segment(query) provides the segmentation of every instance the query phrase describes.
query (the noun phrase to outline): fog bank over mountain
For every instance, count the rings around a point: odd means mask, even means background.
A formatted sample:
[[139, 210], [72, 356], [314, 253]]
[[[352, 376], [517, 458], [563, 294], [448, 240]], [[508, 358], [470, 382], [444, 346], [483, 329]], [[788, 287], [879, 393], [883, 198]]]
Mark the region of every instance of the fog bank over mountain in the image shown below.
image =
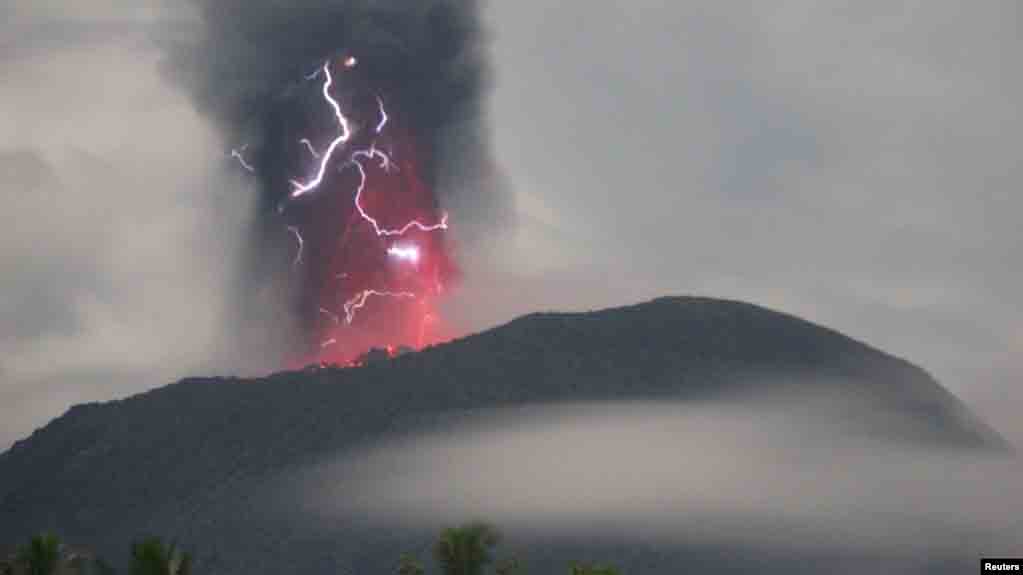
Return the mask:
[[[757, 558], [767, 574], [795, 558], [829, 557], [843, 573], [870, 557], [879, 559], [879, 572], [967, 573], [981, 554], [1009, 553], [1023, 543], [1023, 467], [1018, 458], [899, 445], [847, 431], [874, 424], [868, 412], [850, 411], [844, 401], [832, 396], [781, 391], [754, 398], [704, 401], [683, 404], [634, 402], [596, 403], [475, 413], [426, 433], [387, 442], [349, 457], [310, 468], [283, 489], [303, 493], [303, 508], [327, 530], [353, 516], [370, 517], [381, 529], [436, 528], [472, 517], [486, 517], [509, 530], [512, 540], [555, 569], [558, 543], [573, 540], [610, 541], [644, 550], [632, 562], [643, 573], [691, 564], [713, 564], [712, 548], [736, 547]], [[616, 551], [597, 551], [602, 561], [622, 562]], [[948, 561], [948, 569], [933, 567]]]
[[509, 528], [509, 544], [538, 567], [585, 557], [612, 560], [631, 572], [713, 563], [725, 549], [736, 557], [770, 557], [769, 567], [783, 573], [826, 559], [855, 570], [883, 555], [910, 573], [957, 573], [983, 550], [1010, 550], [1019, 540], [1020, 469], [1010, 444], [920, 368], [829, 329], [754, 305], [710, 298], [670, 297], [630, 306], [585, 313], [536, 313], [466, 338], [355, 369], [315, 368], [258, 378], [192, 378], [123, 400], [78, 406], [0, 456], [0, 541], [15, 541], [41, 529], [58, 528], [70, 540], [115, 556], [125, 541], [141, 533], [162, 533], [195, 550], [198, 566], [227, 574], [295, 570], [383, 571], [394, 559], [394, 549], [421, 549], [440, 525], [483, 516]]

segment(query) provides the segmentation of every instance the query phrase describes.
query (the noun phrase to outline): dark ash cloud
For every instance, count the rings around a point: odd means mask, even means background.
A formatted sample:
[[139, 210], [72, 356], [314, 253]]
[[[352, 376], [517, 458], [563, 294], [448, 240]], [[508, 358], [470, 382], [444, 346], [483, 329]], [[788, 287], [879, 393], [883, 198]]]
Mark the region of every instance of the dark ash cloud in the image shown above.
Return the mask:
[[[323, 108], [317, 82], [311, 86], [304, 78], [327, 61], [339, 62], [349, 56], [357, 57], [358, 65], [344, 75], [344, 84], [366, 87], [385, 98], [390, 114], [400, 117], [403, 129], [411, 133], [417, 149], [418, 176], [458, 225], [458, 240], [474, 240], [482, 230], [506, 220], [508, 202], [497, 185], [483, 100], [490, 73], [478, 2], [466, 0], [432, 0], [425, 2], [383, 2], [307, 0], [299, 2], [197, 0], [194, 4], [202, 22], [201, 31], [170, 43], [165, 69], [170, 80], [191, 95], [201, 113], [216, 126], [228, 146], [245, 146], [258, 181], [257, 217], [241, 277], [242, 314], [263, 306], [250, 300], [260, 284], [274, 277], [290, 285], [298, 322], [308, 331], [320, 320], [321, 294], [336, 270], [328, 269], [335, 252], [317, 247], [334, 241], [327, 232], [321, 233], [299, 206], [295, 218], [283, 213], [291, 187], [290, 182], [309, 162], [295, 143], [316, 127], [332, 124], [332, 118], [315, 116]], [[313, 228], [309, 262], [302, 274], [290, 274], [295, 239], [285, 231], [289, 224]], [[343, 227], [343, 220], [334, 219], [333, 228]], [[345, 106], [359, 107], [357, 98]]]

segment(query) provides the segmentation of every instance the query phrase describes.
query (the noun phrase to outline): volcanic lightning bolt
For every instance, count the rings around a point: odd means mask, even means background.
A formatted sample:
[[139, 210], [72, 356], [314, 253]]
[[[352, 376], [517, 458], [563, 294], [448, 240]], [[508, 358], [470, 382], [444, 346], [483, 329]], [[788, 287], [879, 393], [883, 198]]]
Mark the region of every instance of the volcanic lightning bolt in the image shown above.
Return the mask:
[[[316, 189], [322, 182], [328, 169], [329, 164], [337, 148], [348, 142], [351, 136], [351, 127], [338, 102], [330, 93], [334, 82], [328, 61], [322, 68], [325, 79], [322, 90], [323, 97], [332, 108], [341, 133], [334, 139], [323, 154], [319, 156], [321, 160], [316, 175], [307, 182], [291, 181], [294, 189], [290, 195], [293, 199]], [[361, 217], [373, 226], [374, 230], [378, 236], [390, 236], [403, 235], [411, 229], [427, 232], [448, 229], [447, 214], [443, 214], [439, 223], [429, 225], [414, 219], [398, 229], [386, 229], [381, 227], [378, 220], [369, 215], [362, 207], [360, 199], [366, 183], [366, 172], [358, 157], [379, 158], [382, 166], [386, 171], [391, 164], [390, 159], [385, 153], [372, 146], [366, 150], [360, 150], [353, 153], [350, 162], [357, 167], [360, 177], [355, 197], [355, 205]], [[382, 99], [377, 97], [382, 118], [377, 127], [378, 134], [389, 120]], [[349, 68], [354, 66], [356, 61], [352, 56], [345, 61], [345, 66]], [[311, 152], [316, 153], [308, 139], [303, 139]]]
[[380, 167], [386, 172], [390, 172], [394, 167], [389, 155], [376, 148], [374, 143], [370, 148], [363, 150], [358, 150], [352, 153], [350, 162], [357, 162], [359, 158], [364, 158], [368, 160], [378, 159]]
[[[329, 62], [325, 62], [321, 70], [325, 76], [322, 92], [324, 97], [333, 109], [340, 131], [339, 135], [334, 139], [322, 155], [316, 176], [307, 182], [303, 183], [295, 180], [291, 182], [294, 188], [291, 194], [293, 199], [317, 188], [322, 182], [333, 154], [337, 148], [348, 141], [351, 136], [351, 132], [348, 120], [342, 111], [340, 105], [330, 94], [330, 90], [334, 82], [330, 69]], [[354, 58], [345, 61], [348, 68], [350, 60], [354, 66]]]
[[[481, 230], [500, 219], [506, 199], [494, 181], [486, 99], [491, 60], [480, 2], [458, 0], [435, 2], [314, 1], [301, 10], [287, 11], [287, 22], [266, 28], [275, 0], [222, 2], [199, 0], [217, 9], [197, 9], [196, 19], [203, 31], [167, 50], [168, 62], [191, 104], [224, 143], [212, 159], [246, 188], [244, 244], [237, 252], [237, 292], [230, 302], [233, 317], [253, 319], [259, 327], [293, 334], [294, 340], [274, 350], [286, 366], [299, 368], [313, 364], [359, 365], [358, 358], [371, 348], [418, 349], [455, 335], [441, 308], [451, 304], [463, 272], [456, 241], [472, 241], [471, 229]], [[239, 337], [235, 344], [257, 346], [277, 339]], [[463, 218], [478, 219], [460, 236]]]
[[243, 155], [248, 146], [247, 144], [237, 149], [232, 149], [230, 153], [231, 157], [236, 159], [243, 168], [253, 174], [255, 171], [254, 167], [248, 163]]
[[[407, 134], [401, 132], [396, 136], [384, 131], [393, 123], [382, 96], [375, 95], [375, 119], [365, 124], [370, 131], [361, 131], [362, 125], [349, 117], [335, 93], [342, 70], [352, 70], [359, 62], [354, 56], [347, 56], [333, 70], [330, 59], [304, 78], [310, 81], [323, 77], [319, 90], [331, 113], [336, 133], [325, 148], [319, 148], [308, 136], [293, 139], [315, 160], [313, 174], [307, 179], [289, 179], [290, 189], [286, 200], [278, 205], [278, 213], [284, 214], [284, 205], [335, 183], [325, 183], [333, 168], [339, 173], [353, 169], [357, 175], [351, 207], [350, 217], [335, 249], [343, 265], [368, 266], [364, 269], [356, 267], [341, 271], [326, 269], [333, 282], [323, 286], [327, 292], [347, 291], [341, 312], [333, 312], [336, 299], [313, 308], [328, 321], [317, 323], [318, 346], [322, 353], [345, 337], [346, 345], [333, 348], [332, 358], [349, 350], [349, 336], [336, 330], [351, 325], [370, 298], [414, 300], [421, 304], [413, 308], [380, 308], [379, 312], [392, 321], [411, 312], [419, 323], [408, 324], [400, 334], [422, 347], [427, 324], [436, 320], [429, 307], [429, 294], [442, 292], [438, 273], [448, 273], [450, 263], [436, 241], [410, 240], [378, 247], [379, 243], [363, 243], [354, 254], [348, 251], [349, 235], [364, 233], [352, 229], [354, 223], [365, 222], [373, 232], [371, 237], [384, 238], [448, 230], [448, 214], [440, 211], [432, 223], [412, 217], [409, 209], [430, 212], [435, 209], [423, 200], [415, 164], [407, 158], [414, 155], [414, 148], [401, 148], [410, 171], [407, 176], [386, 179], [368, 196], [370, 169], [386, 174], [399, 173], [390, 154], [377, 147], [376, 138], [384, 138], [388, 150], [404, 145]], [[296, 218], [286, 228], [298, 244], [292, 264], [295, 268], [302, 264], [306, 274], [317, 273], [316, 268], [331, 251], [317, 246], [309, 252], [310, 262], [304, 262], [306, 242], [300, 230], [321, 220], [303, 219], [303, 209], [297, 209]], [[389, 228], [367, 210], [383, 210], [386, 205], [403, 214], [404, 226]], [[379, 261], [372, 256], [372, 249], [383, 249], [387, 258], [405, 264], [400, 268], [373, 268]], [[256, 170], [245, 158], [244, 146], [231, 151], [231, 155], [250, 173]], [[345, 96], [344, 101], [352, 103], [352, 118], [357, 118], [361, 109], [357, 95]], [[320, 243], [331, 234], [313, 226], [310, 237]], [[349, 148], [360, 135], [368, 136], [358, 149]], [[401, 206], [401, 194], [409, 195], [411, 206]], [[393, 197], [378, 194], [385, 191], [400, 194]], [[353, 335], [356, 343], [367, 339]], [[320, 297], [337, 297], [327, 293]]]
[[308, 138], [303, 138], [299, 140], [300, 144], [304, 145], [313, 157], [319, 159], [320, 155], [316, 150]]
[[293, 261], [293, 266], [297, 266], [302, 263], [302, 258], [304, 246], [304, 240], [301, 234], [296, 226], [288, 226], [287, 228], [295, 237], [297, 242], [298, 248], [295, 257]]
[[407, 291], [398, 292], [367, 289], [362, 291], [344, 304], [344, 310], [347, 324], [351, 324], [355, 316], [356, 311], [364, 307], [368, 298], [372, 296], [399, 298], [416, 298], [415, 294]]
[[[378, 220], [369, 215], [362, 206], [360, 199], [365, 187], [367, 177], [363, 164], [353, 157], [351, 164], [357, 168], [360, 178], [355, 197], [355, 206], [361, 217], [371, 225], [378, 236], [400, 236], [412, 229], [417, 229], [421, 231], [428, 232], [448, 229], [447, 221], [448, 217], [446, 213], [442, 215], [441, 219], [438, 223], [429, 225], [421, 223], [417, 220], [410, 221], [400, 228], [394, 229], [386, 229], [380, 226]], [[376, 150], [370, 150], [382, 156], [384, 154]]]
[[388, 122], [389, 118], [384, 106], [383, 100], [378, 95], [377, 100], [381, 119], [376, 127], [375, 132], [378, 134], [380, 134]]

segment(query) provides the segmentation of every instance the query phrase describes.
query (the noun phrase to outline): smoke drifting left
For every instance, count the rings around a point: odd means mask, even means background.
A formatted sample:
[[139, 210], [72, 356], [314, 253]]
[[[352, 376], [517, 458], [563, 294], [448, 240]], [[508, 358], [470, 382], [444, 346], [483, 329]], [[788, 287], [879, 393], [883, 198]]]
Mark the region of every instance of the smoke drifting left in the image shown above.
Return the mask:
[[452, 252], [453, 235], [464, 221], [470, 231], [496, 222], [504, 202], [493, 184], [482, 104], [487, 68], [477, 4], [471, 1], [367, 2], [312, 0], [282, 3], [271, 0], [195, 0], [204, 23], [202, 34], [172, 49], [167, 72], [190, 92], [202, 113], [212, 120], [259, 195], [248, 255], [241, 264], [236, 306], [239, 314], [249, 314], [264, 303], [257, 298], [267, 284], [285, 285], [290, 312], [301, 336], [291, 352], [295, 361], [349, 361], [372, 345], [406, 345], [418, 347], [446, 336], [432, 305], [460, 276]]

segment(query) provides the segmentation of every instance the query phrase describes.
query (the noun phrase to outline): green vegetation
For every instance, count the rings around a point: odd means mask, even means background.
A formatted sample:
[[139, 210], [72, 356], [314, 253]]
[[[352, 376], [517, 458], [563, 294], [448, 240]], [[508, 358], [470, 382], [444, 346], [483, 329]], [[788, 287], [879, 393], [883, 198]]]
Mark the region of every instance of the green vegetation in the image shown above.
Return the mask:
[[[486, 523], [474, 522], [462, 526], [443, 529], [433, 547], [433, 554], [442, 575], [485, 575], [487, 568], [492, 565], [494, 575], [525, 575], [523, 564], [516, 558], [506, 558], [496, 561], [493, 552], [500, 539], [498, 531]], [[0, 556], [0, 575], [112, 575], [117, 572], [107, 563], [88, 554], [75, 553], [65, 547], [57, 536], [48, 533], [35, 536], [27, 545], [20, 547], [13, 557], [6, 560]], [[191, 575], [191, 555], [180, 550], [173, 544], [165, 544], [158, 537], [150, 537], [131, 544], [129, 575]], [[397, 575], [426, 575], [425, 565], [413, 555], [404, 553], [399, 556]], [[621, 575], [614, 567], [588, 564], [571, 564], [570, 575]]]
[[176, 549], [174, 544], [166, 545], [158, 538], [151, 537], [132, 545], [131, 552], [131, 562], [129, 571], [130, 575], [191, 575], [191, 558], [189, 554], [183, 553]]
[[444, 575], [482, 575], [484, 567], [493, 562], [492, 549], [499, 541], [498, 533], [494, 528], [484, 523], [477, 522], [460, 527], [444, 529], [434, 547], [434, 556]]
[[31, 539], [29, 544], [19, 549], [16, 559], [16, 563], [25, 569], [26, 575], [52, 575], [56, 573], [59, 564], [61, 543], [58, 537], [50, 532], [36, 536]]
[[398, 575], [425, 575], [425, 568], [422, 563], [409, 553], [403, 553], [399, 559]]

